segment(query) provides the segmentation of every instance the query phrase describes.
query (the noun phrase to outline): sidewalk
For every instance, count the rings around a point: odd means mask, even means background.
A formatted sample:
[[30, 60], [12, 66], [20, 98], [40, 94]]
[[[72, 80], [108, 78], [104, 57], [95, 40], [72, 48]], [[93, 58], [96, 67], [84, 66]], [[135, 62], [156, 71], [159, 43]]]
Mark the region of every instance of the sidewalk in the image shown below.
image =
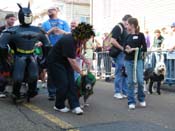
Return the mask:
[[161, 89], [166, 91], [175, 92], [175, 85], [174, 84], [170, 85], [166, 84], [163, 84], [161, 87]]
[[[175, 84], [170, 84], [172, 85], [167, 84], [163, 84], [162, 86], [161, 84], [161, 89], [167, 91], [171, 92], [175, 92]], [[114, 79], [110, 79], [112, 80], [110, 82], [106, 82], [109, 83], [113, 84], [114, 83]], [[105, 80], [103, 79], [98, 79], [96, 80], [105, 82]]]

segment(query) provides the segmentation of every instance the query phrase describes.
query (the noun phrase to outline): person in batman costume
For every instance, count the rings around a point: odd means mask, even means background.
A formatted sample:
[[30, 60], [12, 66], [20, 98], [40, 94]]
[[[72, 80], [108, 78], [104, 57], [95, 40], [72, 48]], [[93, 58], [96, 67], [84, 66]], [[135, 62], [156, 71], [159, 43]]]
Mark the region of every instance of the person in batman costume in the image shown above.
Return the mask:
[[[21, 24], [16, 26], [8, 28], [8, 29], [3, 32], [0, 38], [0, 46], [1, 58], [6, 59], [6, 57], [8, 53], [9, 47], [14, 50], [14, 59], [12, 75], [13, 85], [12, 96], [13, 100], [18, 101], [16, 100], [21, 100], [20, 89], [23, 81], [27, 82], [29, 89], [28, 87], [27, 95], [29, 98], [33, 97], [37, 95], [37, 90], [36, 90], [38, 74], [38, 68], [37, 61], [34, 56], [34, 51], [35, 43], [39, 42], [40, 40], [43, 44], [42, 48], [43, 52], [43, 58], [47, 53], [47, 49], [49, 48], [50, 44], [45, 32], [39, 27], [35, 26], [31, 26], [33, 19], [32, 13], [30, 9], [30, 3], [28, 3], [28, 7], [23, 8], [20, 4], [16, 4], [18, 5], [20, 9], [18, 13], [18, 18], [20, 23]], [[27, 75], [27, 80], [26, 77], [26, 73]]]

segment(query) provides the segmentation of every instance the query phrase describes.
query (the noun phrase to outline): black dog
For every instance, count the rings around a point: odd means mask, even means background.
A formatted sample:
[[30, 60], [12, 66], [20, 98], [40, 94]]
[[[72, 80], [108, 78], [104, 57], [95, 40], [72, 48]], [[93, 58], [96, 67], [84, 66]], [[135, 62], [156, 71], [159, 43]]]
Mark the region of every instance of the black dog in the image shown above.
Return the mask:
[[157, 63], [155, 68], [153, 69], [154, 68], [149, 68], [145, 70], [144, 75], [144, 80], [146, 81], [146, 85], [148, 84], [149, 88], [149, 92], [150, 94], [154, 93], [152, 91], [153, 83], [156, 82], [157, 82], [157, 92], [160, 96], [161, 93], [160, 88], [161, 84], [163, 81], [165, 77], [166, 71], [165, 64], [161, 62]]
[[93, 93], [93, 88], [96, 82], [96, 80], [95, 76], [91, 73], [90, 72], [86, 75], [81, 77], [81, 76], [77, 78], [76, 83], [76, 85], [79, 99], [81, 97], [83, 97], [84, 103], [83, 108], [84, 106], [88, 106], [88, 104], [86, 102], [90, 95], [91, 96]]

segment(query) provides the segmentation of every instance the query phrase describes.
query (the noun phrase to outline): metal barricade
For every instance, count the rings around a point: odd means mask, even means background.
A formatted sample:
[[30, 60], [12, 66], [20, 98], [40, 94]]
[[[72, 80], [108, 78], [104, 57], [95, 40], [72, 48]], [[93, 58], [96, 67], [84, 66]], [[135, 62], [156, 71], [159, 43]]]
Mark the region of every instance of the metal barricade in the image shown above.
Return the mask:
[[[144, 63], [144, 68], [155, 68], [156, 62], [160, 61], [161, 60], [165, 63], [166, 67], [166, 70], [165, 83], [171, 85], [171, 84], [175, 84], [175, 52], [161, 51], [148, 51], [146, 55], [146, 57]], [[94, 69], [96, 76], [101, 76], [101, 78], [108, 77], [114, 77], [115, 71], [115, 63], [111, 57], [110, 58], [109, 53], [108, 51], [104, 51], [102, 52], [95, 52], [96, 57], [95, 61], [96, 61], [94, 65], [96, 65], [95, 70]]]
[[145, 59], [144, 67], [145, 69], [147, 68], [151, 68], [149, 67], [155, 68], [156, 62], [157, 62], [161, 61], [165, 63], [166, 67], [166, 73], [165, 80], [165, 84], [170, 84], [168, 85], [175, 84], [175, 52], [161, 51], [148, 51]]
[[114, 69], [115, 65], [112, 63], [114, 63], [112, 59], [109, 55], [109, 52], [107, 51], [104, 51], [100, 52], [95, 52], [96, 58], [96, 65], [95, 63], [96, 67], [95, 70], [96, 76], [101, 78], [112, 77], [114, 76], [115, 68]]

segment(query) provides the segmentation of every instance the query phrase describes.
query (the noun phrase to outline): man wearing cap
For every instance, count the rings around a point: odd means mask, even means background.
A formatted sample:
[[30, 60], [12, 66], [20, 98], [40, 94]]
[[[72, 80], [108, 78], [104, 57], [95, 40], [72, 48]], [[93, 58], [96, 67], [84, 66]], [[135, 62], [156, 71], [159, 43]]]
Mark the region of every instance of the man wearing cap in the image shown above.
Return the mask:
[[[70, 28], [67, 22], [58, 18], [58, 16], [59, 8], [55, 7], [51, 7], [48, 9], [48, 13], [49, 19], [42, 24], [42, 28], [47, 32], [49, 39], [52, 45], [52, 46], [56, 44], [56, 43], [64, 34], [65, 33], [69, 32], [70, 32]], [[49, 96], [49, 100], [54, 100], [54, 99], [56, 92], [56, 88], [52, 85], [52, 81], [49, 76], [49, 71], [48, 74], [48, 79], [47, 83]], [[63, 33], [61, 32], [65, 32]]]
[[63, 35], [59, 33], [60, 30], [64, 30], [66, 32], [64, 33], [69, 32], [70, 32], [70, 28], [67, 22], [58, 18], [58, 16], [59, 8], [55, 7], [51, 7], [48, 9], [48, 13], [49, 19], [42, 24], [42, 28], [48, 33], [49, 39], [52, 45], [56, 45], [55, 44], [62, 36]]

